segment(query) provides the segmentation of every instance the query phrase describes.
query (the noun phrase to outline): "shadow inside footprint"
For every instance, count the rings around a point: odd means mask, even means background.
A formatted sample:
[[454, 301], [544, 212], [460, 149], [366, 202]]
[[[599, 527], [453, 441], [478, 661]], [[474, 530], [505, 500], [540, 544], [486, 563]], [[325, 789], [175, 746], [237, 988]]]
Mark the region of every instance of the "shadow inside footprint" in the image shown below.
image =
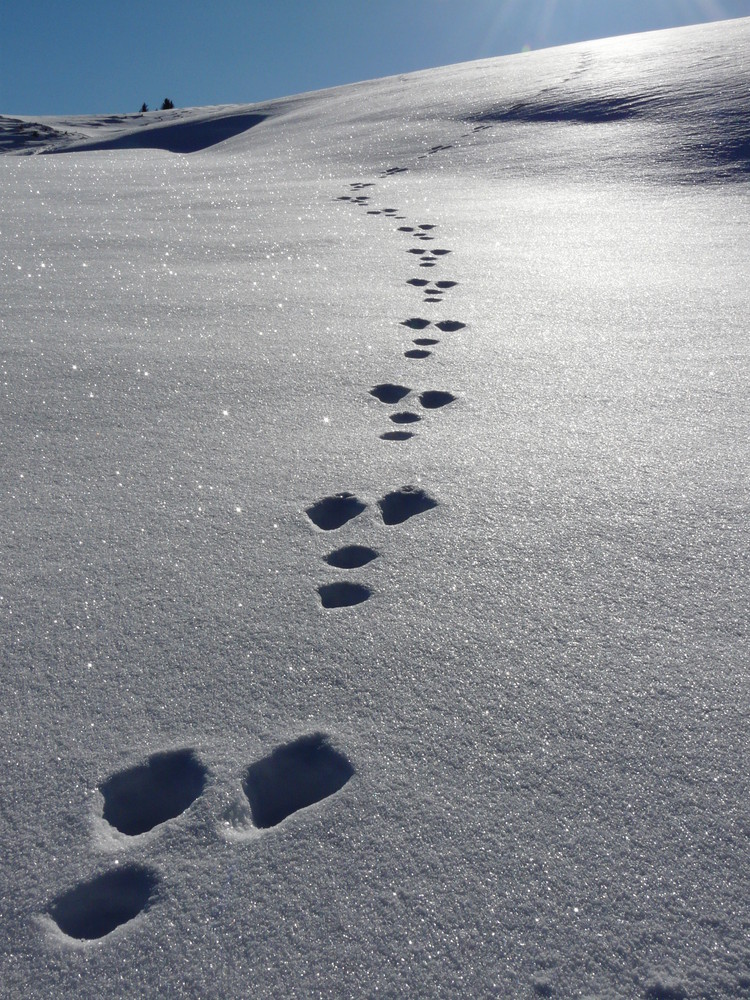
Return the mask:
[[319, 586], [318, 591], [322, 605], [325, 609], [348, 607], [355, 606], [369, 599], [372, 595], [371, 589], [360, 584], [345, 582], [336, 582]]
[[324, 734], [316, 733], [299, 739], [275, 750], [267, 757], [250, 766], [243, 782], [243, 789], [249, 801], [253, 823], [260, 828], [268, 828], [276, 825], [295, 812], [330, 796], [341, 789], [355, 773], [354, 768], [347, 758], [332, 748]]
[[405, 441], [415, 436], [412, 432], [400, 431], [389, 431], [380, 435], [380, 439], [391, 441]]
[[378, 552], [366, 546], [358, 545], [349, 545], [336, 550], [330, 553], [325, 557], [325, 561], [330, 565], [342, 569], [352, 569], [359, 568], [378, 558]]
[[420, 402], [422, 406], [429, 409], [440, 408], [454, 401], [457, 398], [449, 392], [436, 390], [430, 390], [422, 393], [419, 397]]
[[135, 837], [184, 812], [201, 794], [205, 785], [206, 769], [190, 749], [153, 754], [145, 763], [113, 775], [99, 786], [104, 799], [103, 818], [123, 834]]
[[437, 345], [440, 341], [434, 338], [426, 338], [414, 338], [413, 343], [419, 346], [432, 346]]
[[467, 324], [457, 321], [446, 320], [438, 322], [435, 324], [437, 328], [444, 332], [454, 332], [464, 328]]
[[413, 278], [407, 280], [407, 283], [414, 286], [421, 287], [425, 286], [429, 284], [429, 279], [424, 279]]
[[411, 359], [424, 359], [430, 356], [431, 352], [425, 349], [412, 349], [404, 352], [404, 357]]
[[435, 286], [441, 289], [446, 289], [454, 287], [459, 283], [451, 280], [444, 280], [435, 282]]
[[64, 934], [80, 940], [92, 940], [104, 937], [119, 926], [133, 919], [150, 905], [157, 883], [157, 877], [150, 869], [139, 867], [127, 867], [116, 869], [77, 886], [56, 898], [49, 910], [50, 915]]
[[385, 383], [374, 386], [369, 393], [381, 402], [387, 404], [393, 404], [397, 403], [411, 392], [411, 389], [407, 387], [389, 383]]
[[406, 486], [398, 490], [391, 492], [378, 501], [384, 523], [389, 526], [399, 524], [414, 516], [427, 511], [436, 507], [438, 503], [422, 489], [414, 486]]
[[357, 516], [366, 508], [366, 504], [359, 500], [352, 494], [347, 491], [336, 495], [324, 498], [305, 510], [306, 514], [316, 526], [325, 531], [336, 530], [353, 518]]
[[427, 319], [417, 317], [413, 317], [403, 321], [401, 325], [403, 325], [408, 328], [416, 330], [421, 330], [431, 325], [431, 321]]
[[402, 424], [418, 422], [421, 418], [419, 415], [408, 411], [395, 413], [390, 415], [390, 420], [395, 423]]

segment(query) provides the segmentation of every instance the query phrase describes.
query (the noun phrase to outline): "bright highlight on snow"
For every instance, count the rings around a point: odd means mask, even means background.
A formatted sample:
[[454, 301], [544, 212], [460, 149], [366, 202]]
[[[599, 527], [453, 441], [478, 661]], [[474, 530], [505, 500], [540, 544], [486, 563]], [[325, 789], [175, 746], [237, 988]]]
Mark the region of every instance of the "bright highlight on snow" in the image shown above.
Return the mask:
[[747, 708], [748, 315], [749, 19], [464, 64], [254, 105], [62, 119], [0, 118], [0, 288], [3, 539], [0, 603], [4, 673], [0, 992], [7, 997], [458, 997], [724, 1000], [748, 995]]

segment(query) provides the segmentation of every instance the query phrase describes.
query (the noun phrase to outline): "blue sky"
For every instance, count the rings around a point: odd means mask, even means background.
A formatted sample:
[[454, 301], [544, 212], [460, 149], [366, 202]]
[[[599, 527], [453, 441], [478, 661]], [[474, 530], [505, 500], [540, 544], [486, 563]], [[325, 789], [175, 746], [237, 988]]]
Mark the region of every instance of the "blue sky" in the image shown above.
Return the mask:
[[0, 0], [0, 114], [76, 114], [137, 111], [144, 100], [153, 108], [168, 96], [179, 106], [251, 102], [372, 78], [533, 48], [711, 20], [750, 15], [750, 0], [218, 0], [196, 3], [106, 0]]

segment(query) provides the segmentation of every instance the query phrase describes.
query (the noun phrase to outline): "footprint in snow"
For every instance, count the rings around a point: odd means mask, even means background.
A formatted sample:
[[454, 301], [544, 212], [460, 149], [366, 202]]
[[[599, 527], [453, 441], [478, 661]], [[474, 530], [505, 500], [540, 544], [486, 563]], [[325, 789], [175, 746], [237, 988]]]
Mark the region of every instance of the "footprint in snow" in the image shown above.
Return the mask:
[[306, 509], [306, 514], [319, 529], [326, 531], [336, 530], [346, 523], [360, 514], [366, 509], [366, 504], [359, 500], [352, 494], [348, 492], [338, 494], [321, 499]]
[[456, 397], [449, 392], [438, 390], [429, 390], [420, 394], [419, 401], [424, 408], [431, 409], [441, 408], [455, 401]]
[[355, 606], [368, 600], [372, 595], [372, 590], [364, 585], [343, 581], [320, 585], [318, 591], [323, 608], [331, 609]]
[[255, 826], [263, 829], [276, 826], [294, 813], [311, 806], [338, 792], [354, 775], [355, 769], [346, 757], [331, 746], [326, 734], [316, 733], [298, 739], [274, 750], [271, 754], [250, 766], [245, 774], [243, 789], [250, 805], [252, 820]]
[[400, 524], [413, 517], [437, 507], [438, 503], [423, 489], [413, 486], [405, 486], [386, 495], [377, 502], [384, 522], [388, 526]]
[[419, 346], [435, 346], [440, 342], [439, 339], [433, 338], [414, 338], [412, 342]]
[[389, 431], [380, 435], [381, 440], [394, 441], [400, 442], [405, 441], [415, 436], [412, 432], [400, 431]]
[[138, 836], [185, 812], [201, 794], [205, 786], [207, 770], [190, 748], [153, 754], [143, 763], [112, 775], [99, 786], [104, 802], [103, 817], [112, 827], [129, 836]]
[[79, 884], [56, 898], [51, 904], [48, 911], [51, 918], [67, 937], [82, 941], [101, 939], [147, 910], [153, 901], [158, 883], [155, 873], [146, 867], [129, 866], [116, 869]]
[[419, 317], [413, 317], [401, 322], [403, 323], [400, 324], [414, 330], [421, 330], [431, 325], [431, 320]]
[[349, 545], [335, 550], [328, 554], [325, 558], [326, 563], [336, 568], [343, 569], [356, 569], [361, 567], [378, 558], [379, 554], [377, 551], [369, 547], [361, 545]]
[[465, 328], [466, 324], [453, 320], [446, 320], [435, 323], [435, 326], [443, 332], [455, 332], [461, 329]]
[[429, 280], [427, 279], [411, 278], [413, 279], [407, 279], [406, 283], [417, 287], [421, 287], [425, 286], [429, 284]]
[[404, 352], [404, 356], [409, 359], [415, 359], [420, 360], [425, 359], [431, 355], [431, 351], [424, 349], [411, 349]]
[[403, 386], [390, 383], [385, 383], [374, 386], [370, 391], [370, 394], [383, 403], [388, 404], [396, 404], [411, 392], [410, 388]]
[[417, 422], [422, 419], [419, 415], [409, 411], [401, 411], [390, 415], [389, 418], [392, 422], [399, 424], [405, 424]]

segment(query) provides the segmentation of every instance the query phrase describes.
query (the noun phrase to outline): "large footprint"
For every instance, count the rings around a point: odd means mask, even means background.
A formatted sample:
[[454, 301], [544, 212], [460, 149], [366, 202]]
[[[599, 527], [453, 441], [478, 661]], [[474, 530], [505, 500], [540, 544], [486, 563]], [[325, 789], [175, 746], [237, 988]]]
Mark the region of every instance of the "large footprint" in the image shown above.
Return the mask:
[[276, 749], [270, 755], [248, 767], [243, 783], [243, 789], [250, 805], [252, 820], [255, 826], [262, 829], [276, 826], [297, 811], [304, 809], [336, 793], [348, 782], [355, 772], [353, 765], [345, 756], [330, 746], [328, 738], [324, 733], [314, 733], [300, 738]]

